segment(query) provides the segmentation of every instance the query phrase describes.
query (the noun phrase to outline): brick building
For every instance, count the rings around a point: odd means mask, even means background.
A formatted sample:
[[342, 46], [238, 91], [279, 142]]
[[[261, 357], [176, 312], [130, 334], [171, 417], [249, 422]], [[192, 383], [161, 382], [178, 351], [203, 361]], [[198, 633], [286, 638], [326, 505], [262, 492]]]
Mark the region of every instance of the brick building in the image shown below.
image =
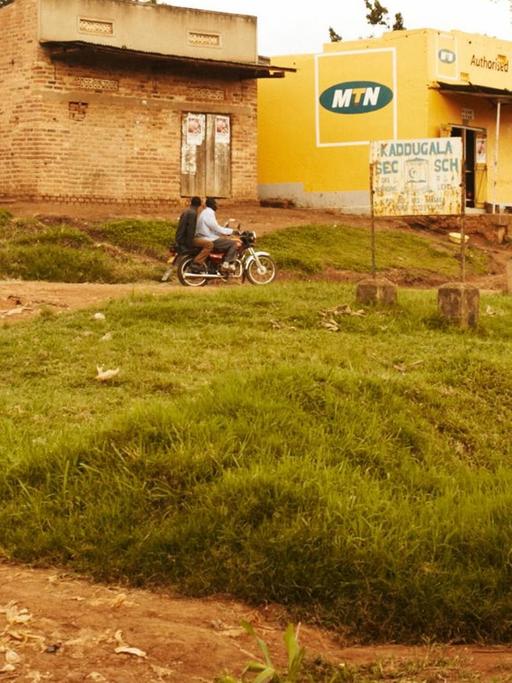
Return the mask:
[[0, 57], [0, 201], [103, 204], [155, 208], [182, 201], [194, 194], [253, 200], [257, 195], [257, 154], [256, 101], [257, 79], [284, 75], [285, 70], [257, 56], [255, 17], [149, 4], [135, 0], [0, 0], [0, 29], [4, 44]]

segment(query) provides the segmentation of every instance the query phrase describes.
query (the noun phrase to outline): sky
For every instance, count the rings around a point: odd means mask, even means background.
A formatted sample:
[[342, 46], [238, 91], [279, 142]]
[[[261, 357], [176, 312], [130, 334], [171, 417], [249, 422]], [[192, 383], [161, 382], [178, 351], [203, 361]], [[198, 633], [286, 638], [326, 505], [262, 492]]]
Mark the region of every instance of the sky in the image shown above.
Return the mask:
[[[263, 0], [165, 0], [167, 4], [198, 9], [212, 10], [254, 15], [258, 17], [258, 53], [267, 56], [322, 52], [322, 44], [329, 41], [328, 30], [330, 25], [346, 40], [352, 40], [371, 35], [379, 35], [382, 30], [368, 26], [365, 19], [366, 11], [363, 0]], [[455, 29], [475, 33], [481, 33], [512, 41], [512, 0], [381, 0], [381, 4], [387, 7], [391, 16], [398, 12], [402, 12], [406, 28], [432, 28], [446, 30]]]

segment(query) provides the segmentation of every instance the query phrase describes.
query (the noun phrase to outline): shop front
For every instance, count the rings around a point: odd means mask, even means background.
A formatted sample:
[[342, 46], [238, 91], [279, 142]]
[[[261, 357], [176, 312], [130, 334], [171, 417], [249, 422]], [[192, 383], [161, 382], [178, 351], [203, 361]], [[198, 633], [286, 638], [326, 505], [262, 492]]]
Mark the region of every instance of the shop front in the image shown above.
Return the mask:
[[323, 53], [315, 55], [291, 55], [280, 59], [298, 69], [284, 81], [261, 83], [259, 93], [259, 190], [261, 198], [289, 199], [302, 206], [334, 207], [357, 213], [369, 210], [369, 144], [377, 140], [412, 139], [453, 136], [462, 138], [468, 210], [494, 210], [512, 205], [512, 43], [484, 36], [426, 30], [388, 32], [382, 38], [325, 44]]

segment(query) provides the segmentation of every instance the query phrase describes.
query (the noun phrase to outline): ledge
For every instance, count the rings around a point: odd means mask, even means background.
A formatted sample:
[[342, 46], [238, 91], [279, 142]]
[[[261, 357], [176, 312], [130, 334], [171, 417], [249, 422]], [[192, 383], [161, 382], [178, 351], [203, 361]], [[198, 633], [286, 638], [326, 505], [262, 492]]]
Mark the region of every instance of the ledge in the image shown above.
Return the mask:
[[110, 58], [114, 61], [120, 61], [124, 62], [135, 61], [179, 67], [197, 74], [205, 73], [209, 75], [213, 73], [230, 75], [240, 79], [281, 78], [288, 72], [296, 72], [296, 68], [275, 66], [263, 60], [257, 63], [235, 62], [185, 57], [176, 55], [165, 55], [158, 53], [140, 51], [131, 49], [114, 47], [79, 41], [41, 41], [41, 45], [49, 50], [52, 59], [57, 59], [65, 61], [85, 60], [89, 61], [97, 56]]

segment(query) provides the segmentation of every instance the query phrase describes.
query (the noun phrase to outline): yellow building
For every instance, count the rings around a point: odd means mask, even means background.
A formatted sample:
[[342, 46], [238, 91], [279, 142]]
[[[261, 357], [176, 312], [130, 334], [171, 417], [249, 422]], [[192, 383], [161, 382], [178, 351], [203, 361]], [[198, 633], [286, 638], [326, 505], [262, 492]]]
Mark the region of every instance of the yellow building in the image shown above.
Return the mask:
[[366, 211], [369, 207], [369, 142], [375, 140], [406, 139], [454, 136], [463, 138], [468, 207], [482, 208], [512, 206], [512, 43], [485, 36], [427, 29], [386, 33], [380, 38], [325, 44], [323, 53], [279, 57], [279, 61], [298, 69], [283, 80], [262, 82], [259, 86], [259, 190], [261, 199], [290, 199], [299, 206], [334, 207], [353, 212]]

